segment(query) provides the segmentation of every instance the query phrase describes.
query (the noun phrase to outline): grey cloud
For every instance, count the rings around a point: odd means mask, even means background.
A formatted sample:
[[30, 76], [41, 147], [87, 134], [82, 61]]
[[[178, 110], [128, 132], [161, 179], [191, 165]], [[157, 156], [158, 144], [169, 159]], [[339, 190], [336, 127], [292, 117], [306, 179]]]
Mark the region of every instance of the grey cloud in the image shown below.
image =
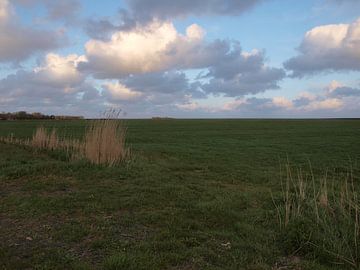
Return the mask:
[[[171, 104], [177, 102], [181, 102], [185, 100], [189, 97], [198, 98], [206, 98], [205, 94], [201, 91], [199, 83], [191, 83], [183, 72], [171, 71], [167, 72], [162, 72], [133, 75], [119, 81], [124, 86], [133, 91], [143, 94], [141, 98], [132, 100], [126, 102], [158, 105], [161, 104]], [[119, 103], [119, 101], [112, 97], [107, 89], [103, 89], [103, 94], [110, 102]]]
[[84, 29], [87, 34], [90, 38], [96, 39], [103, 40], [109, 39], [112, 33], [116, 31], [121, 30], [121, 26], [118, 26], [114, 24], [109, 20], [105, 18], [101, 19], [88, 19], [85, 24]]
[[0, 81], [0, 104], [2, 108], [11, 108], [11, 110], [27, 107], [28, 108], [39, 108], [37, 107], [55, 108], [61, 106], [65, 109], [69, 107], [83, 106], [85, 104], [90, 105], [88, 104], [98, 103], [101, 98], [94, 87], [89, 83], [86, 82], [84, 76], [78, 75], [76, 79], [72, 75], [66, 79], [64, 78], [60, 79], [53, 76], [46, 70], [32, 71], [20, 70], [14, 74], [9, 75]]
[[218, 94], [222, 93], [230, 97], [241, 96], [248, 94], [255, 94], [270, 89], [275, 89], [279, 88], [278, 84], [285, 76], [284, 70], [279, 68], [267, 67], [265, 64], [265, 57], [264, 52], [242, 53], [240, 46], [236, 43], [234, 48], [229, 47], [228, 51], [220, 61], [215, 61], [209, 68], [209, 73], [205, 76], [211, 78], [209, 82], [204, 84], [203, 88], [206, 93]]
[[348, 56], [347, 52], [338, 51], [334, 51], [322, 56], [311, 54], [301, 53], [301, 55], [290, 59], [284, 63], [284, 67], [288, 70], [292, 71], [291, 77], [297, 77], [301, 78], [307, 75], [313, 75], [320, 72], [342, 71], [353, 70], [360, 70], [360, 62], [352, 57]]
[[304, 97], [299, 97], [293, 100], [293, 103], [295, 107], [301, 107], [309, 105], [311, 103], [311, 99], [307, 97], [302, 96]]
[[116, 31], [122, 31], [131, 30], [137, 24], [134, 18], [124, 9], [120, 9], [118, 12], [118, 16], [117, 20], [120, 23], [114, 23], [112, 19], [108, 18], [91, 18], [87, 20], [84, 25], [84, 30], [90, 38], [102, 40], [106, 40], [110, 38], [112, 33]]
[[[95, 78], [102, 79], [126, 79], [126, 85], [131, 87], [135, 78], [137, 86], [142, 83], [141, 88], [153, 91], [172, 91], [173, 87], [177, 85], [179, 81], [185, 82], [183, 78], [171, 77], [172, 72], [176, 70], [201, 69], [206, 71], [202, 71], [197, 80], [196, 87], [203, 90], [207, 94], [224, 94], [228, 96], [242, 96], [248, 94], [254, 94], [265, 91], [269, 89], [278, 89], [278, 84], [285, 76], [284, 69], [266, 66], [266, 59], [264, 51], [243, 52], [239, 42], [226, 40], [217, 40], [210, 42], [201, 39], [196, 40], [192, 43], [186, 43], [180, 38], [167, 44], [166, 50], [157, 55], [155, 59], [164, 59], [159, 66], [154, 68], [164, 71], [168, 70], [168, 73], [155, 72], [144, 72], [140, 69], [137, 69], [137, 73], [132, 74], [120, 63], [133, 63], [130, 61], [121, 61], [127, 54], [117, 60], [113, 58], [119, 56], [118, 54], [113, 57], [106, 49], [109, 43], [104, 42], [95, 53], [87, 54], [88, 62], [84, 62], [79, 65], [80, 70], [92, 74]], [[198, 91], [193, 91], [195, 95], [204, 95]], [[164, 74], [168, 75], [165, 77], [160, 77]], [[116, 45], [121, 47], [121, 43]]]
[[140, 20], [149, 20], [155, 17], [162, 19], [170, 19], [176, 17], [182, 17], [190, 15], [238, 15], [250, 9], [263, 0], [190, 0], [175, 1], [161, 0], [127, 0], [131, 10], [134, 12], [136, 18]]
[[333, 90], [329, 93], [329, 96], [334, 97], [360, 97], [360, 89], [349, 87], [343, 86], [345, 87], [339, 87]]
[[278, 82], [280, 81], [285, 77], [285, 73], [282, 69], [274, 68], [261, 68], [263, 69], [257, 70], [253, 73], [249, 72], [238, 73], [235, 78], [229, 80], [221, 78], [219, 79], [215, 78], [211, 79], [208, 83], [205, 83], [202, 87], [206, 93], [218, 94], [222, 93], [230, 97], [234, 97], [243, 96], [249, 94], [255, 94], [263, 92], [270, 89], [279, 89]]
[[104, 99], [94, 87], [91, 83], [82, 82], [72, 86], [72, 91], [68, 92], [64, 91], [64, 85], [53, 84], [49, 81], [44, 81], [38, 78], [31, 72], [20, 71], [1, 80], [0, 81], [0, 107], [5, 111], [16, 111], [23, 110], [31, 112], [41, 112], [51, 114], [55, 114], [84, 115], [90, 117], [98, 117], [100, 112], [106, 109]]
[[62, 33], [36, 29], [30, 26], [21, 25], [20, 23], [14, 15], [10, 4], [5, 11], [6, 16], [0, 20], [0, 62], [9, 62], [18, 63], [21, 61], [26, 59], [34, 53], [45, 51], [58, 48], [66, 44], [66, 36]]
[[81, 8], [81, 3], [77, 0], [65, 0], [60, 1], [55, 1], [47, 2], [46, 5], [48, 9], [48, 15], [49, 19], [56, 20], [64, 20], [69, 23], [73, 23], [79, 19], [79, 12]]
[[75, 91], [71, 92], [70, 97], [74, 94], [79, 92], [79, 88], [80, 84], [69, 85], [65, 81], [60, 86], [58, 81], [53, 83], [51, 80], [45, 80], [39, 76], [32, 72], [21, 70], [14, 74], [10, 75], [0, 81], [0, 91], [3, 97], [6, 96], [14, 98], [54, 99], [62, 99], [66, 94], [63, 90], [67, 87], [74, 87]]
[[43, 30], [37, 30], [29, 28], [16, 24], [10, 24], [8, 25], [0, 25], [0, 62], [19, 62], [26, 59], [34, 53], [45, 51], [58, 48], [64, 45], [66, 41], [62, 35], [57, 33], [52, 32]]
[[180, 72], [170, 71], [172, 72], [156, 73], [148, 73], [146, 74], [129, 76], [129, 77], [122, 81], [125, 85], [131, 88], [142, 92], [155, 93], [155, 92], [162, 93], [170, 93], [188, 91], [190, 90], [189, 82], [184, 73]]
[[63, 0], [59, 1], [49, 0], [12, 0], [16, 4], [25, 6], [29, 8], [35, 5], [44, 5], [47, 11], [47, 16], [46, 14], [47, 19], [58, 21], [64, 21], [67, 23], [72, 24], [79, 21], [79, 12], [81, 9], [81, 2], [78, 0]]
[[234, 50], [228, 50], [228, 52], [224, 54], [223, 59], [215, 64], [209, 68], [209, 73], [206, 75], [210, 77], [220, 78], [228, 80], [234, 79], [239, 73], [247, 73], [256, 72], [261, 69], [264, 63], [264, 53], [258, 53], [246, 56], [242, 55], [240, 46], [236, 46]]
[[[120, 9], [116, 20], [120, 23], [113, 23], [114, 20], [109, 18], [91, 19], [87, 20], [84, 27], [86, 33], [92, 38], [105, 40], [109, 37], [113, 31], [126, 30], [130, 29], [139, 24], [145, 24], [155, 19], [166, 20], [170, 20], [175, 18], [184, 17], [191, 15], [217, 15], [222, 16], [226, 15], [235, 16], [240, 14], [249, 10], [265, 0], [183, 0], [179, 1], [157, 0], [127, 0], [129, 10]], [[35, 1], [46, 1], [44, 0], [32, 0]], [[16, 0], [20, 2], [25, 0]]]

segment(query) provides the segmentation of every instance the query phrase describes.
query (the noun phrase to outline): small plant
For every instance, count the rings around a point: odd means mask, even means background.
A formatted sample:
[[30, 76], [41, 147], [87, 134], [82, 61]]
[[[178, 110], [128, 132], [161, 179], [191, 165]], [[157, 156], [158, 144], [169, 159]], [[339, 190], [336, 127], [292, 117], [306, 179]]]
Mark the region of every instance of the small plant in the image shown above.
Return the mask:
[[280, 240], [285, 249], [293, 253], [298, 253], [322, 259], [327, 262], [346, 265], [358, 270], [360, 266], [360, 229], [359, 225], [360, 211], [360, 205], [357, 190], [354, 183], [354, 177], [352, 171], [345, 175], [341, 181], [337, 181], [333, 178], [330, 186], [327, 172], [321, 179], [316, 179], [310, 168], [310, 174], [304, 174], [302, 170], [298, 169], [296, 173], [287, 164], [286, 169], [286, 179], [284, 184], [282, 180], [282, 198], [279, 203], [274, 202], [276, 208], [280, 230]]

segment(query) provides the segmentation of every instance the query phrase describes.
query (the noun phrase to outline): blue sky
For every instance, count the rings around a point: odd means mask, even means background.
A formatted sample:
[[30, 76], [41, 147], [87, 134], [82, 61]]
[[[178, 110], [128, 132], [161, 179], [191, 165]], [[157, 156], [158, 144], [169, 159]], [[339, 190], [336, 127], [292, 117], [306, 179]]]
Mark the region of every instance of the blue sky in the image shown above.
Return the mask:
[[143, 118], [155, 116], [220, 118], [225, 117], [315, 118], [320, 117], [360, 117], [360, 0], [317, 0], [309, 1], [267, 0], [185, 0], [176, 2], [161, 0], [109, 0], [97, 1], [65, 0], [57, 3], [50, 0], [0, 0], [0, 91], [0, 111], [37, 111], [54, 114], [78, 114], [93, 117], [110, 107], [121, 107], [130, 118]]

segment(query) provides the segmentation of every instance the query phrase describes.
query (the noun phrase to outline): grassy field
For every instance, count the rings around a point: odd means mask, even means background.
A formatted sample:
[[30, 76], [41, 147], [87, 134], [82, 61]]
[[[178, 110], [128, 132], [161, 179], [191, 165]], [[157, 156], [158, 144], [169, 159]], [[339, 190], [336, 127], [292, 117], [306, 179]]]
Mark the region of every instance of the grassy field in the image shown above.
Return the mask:
[[[110, 168], [91, 165], [84, 161], [70, 161], [60, 152], [39, 151], [18, 145], [0, 144], [0, 268], [6, 269], [352, 269], [349, 265], [335, 264], [330, 256], [321, 256], [312, 250], [299, 248], [284, 240], [283, 230], [279, 228], [276, 209], [273, 202], [281, 201], [282, 195], [281, 175], [286, 164], [307, 171], [310, 165], [316, 178], [327, 174], [338, 186], [351, 167], [356, 188], [360, 181], [360, 120], [128, 120], [124, 123], [128, 126], [127, 141], [132, 151], [132, 159], [117, 167]], [[0, 125], [0, 136], [6, 136], [11, 133], [20, 138], [31, 137], [36, 126], [55, 127], [62, 136], [82, 137], [87, 121], [2, 121]]]

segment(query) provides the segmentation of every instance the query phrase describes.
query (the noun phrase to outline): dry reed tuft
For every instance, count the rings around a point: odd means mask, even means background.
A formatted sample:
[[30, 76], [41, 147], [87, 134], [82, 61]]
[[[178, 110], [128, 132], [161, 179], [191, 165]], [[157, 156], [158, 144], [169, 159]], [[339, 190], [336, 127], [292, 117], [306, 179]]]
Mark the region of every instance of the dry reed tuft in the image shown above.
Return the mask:
[[102, 120], [94, 120], [87, 130], [84, 138], [82, 150], [83, 151], [83, 155], [86, 159], [95, 164], [105, 164], [109, 166], [113, 166], [121, 162], [126, 159], [129, 155], [129, 149], [125, 146], [125, 142], [126, 130], [122, 125], [120, 121], [116, 119], [106, 119]]
[[30, 145], [37, 148], [53, 150], [61, 148], [61, 143], [58, 137], [55, 129], [53, 129], [49, 134], [44, 127], [38, 127], [35, 132], [30, 142]]
[[0, 142], [25, 145], [40, 149], [57, 150], [65, 151], [68, 155], [70, 157], [74, 159], [86, 159], [91, 163], [99, 165], [114, 166], [119, 164], [130, 156], [130, 151], [125, 142], [126, 136], [126, 129], [118, 118], [120, 111], [110, 110], [103, 115], [107, 118], [92, 121], [86, 131], [83, 140], [73, 139], [60, 139], [55, 129], [53, 129], [49, 132], [43, 127], [38, 127], [30, 140], [24, 140], [16, 139], [13, 135], [0, 138]]

